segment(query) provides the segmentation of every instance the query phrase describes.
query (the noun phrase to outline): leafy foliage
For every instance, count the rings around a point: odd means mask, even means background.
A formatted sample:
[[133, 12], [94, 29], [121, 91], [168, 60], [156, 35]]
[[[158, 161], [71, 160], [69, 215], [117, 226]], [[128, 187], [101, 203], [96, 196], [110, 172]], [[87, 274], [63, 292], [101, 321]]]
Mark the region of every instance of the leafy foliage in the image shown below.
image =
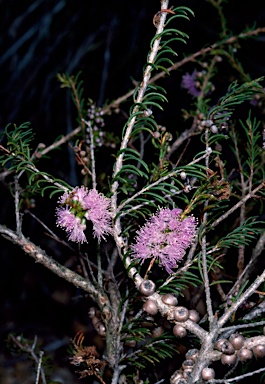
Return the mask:
[[209, 111], [208, 118], [212, 120], [217, 124], [221, 124], [225, 122], [230, 118], [236, 105], [242, 104], [244, 102], [248, 100], [252, 100], [255, 95], [259, 93], [263, 93], [263, 89], [261, 83], [264, 79], [262, 76], [261, 78], [238, 85], [238, 81], [234, 81], [229, 87], [226, 94], [221, 98], [216, 106]]

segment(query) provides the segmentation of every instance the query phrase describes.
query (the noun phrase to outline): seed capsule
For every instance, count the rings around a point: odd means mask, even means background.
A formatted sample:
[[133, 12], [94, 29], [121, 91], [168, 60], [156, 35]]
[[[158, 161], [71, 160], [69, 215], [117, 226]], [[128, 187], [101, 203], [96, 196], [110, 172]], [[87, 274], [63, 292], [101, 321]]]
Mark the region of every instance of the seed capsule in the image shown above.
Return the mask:
[[186, 307], [180, 306], [179, 306], [175, 308], [174, 315], [175, 320], [181, 322], [185, 322], [189, 317], [189, 311]]
[[185, 379], [189, 379], [190, 378], [192, 373], [192, 369], [185, 369], [183, 372], [183, 378]]
[[189, 319], [195, 322], [196, 323], [198, 323], [200, 319], [199, 313], [196, 310], [192, 309], [190, 310], [189, 311]]
[[158, 311], [158, 309], [156, 303], [152, 300], [147, 300], [143, 305], [142, 309], [146, 312], [151, 315], [156, 315]]
[[224, 339], [220, 339], [216, 342], [215, 347], [217, 350], [222, 351], [222, 347], [223, 343], [224, 343], [228, 340]]
[[153, 337], [155, 338], [161, 336], [164, 332], [164, 328], [161, 326], [159, 326], [155, 328], [151, 331], [152, 338]]
[[217, 350], [221, 351], [221, 352], [226, 354], [231, 355], [235, 353], [235, 350], [233, 346], [228, 340], [224, 339], [221, 339], [217, 341], [215, 346]]
[[170, 384], [179, 384], [179, 382], [182, 378], [183, 380], [183, 376], [181, 372], [178, 371], [176, 372], [171, 376], [170, 380]]
[[194, 349], [196, 348], [188, 350], [186, 354], [185, 355], [186, 359], [196, 361], [198, 354], [199, 350], [198, 352], [198, 349]]
[[151, 280], [143, 280], [141, 284], [140, 285], [139, 289], [140, 293], [144, 295], [144, 296], [148, 296], [152, 295], [155, 291], [155, 283]]
[[214, 369], [206, 367], [206, 368], [203, 369], [201, 375], [202, 375], [202, 379], [206, 381], [211, 380], [215, 378], [215, 373]]
[[176, 306], [178, 304], [178, 300], [173, 294], [169, 293], [162, 296], [162, 301], [166, 304], [173, 306]]
[[256, 358], [263, 358], [265, 355], [265, 345], [261, 344], [259, 344], [252, 348], [253, 353]]
[[97, 332], [98, 330], [99, 335], [103, 337], [106, 336], [106, 329], [103, 323], [99, 324], [98, 328]]
[[183, 338], [184, 337], [188, 334], [187, 333], [186, 329], [182, 326], [178, 324], [176, 324], [173, 328], [173, 334], [177, 337]]
[[90, 320], [92, 320], [92, 323], [95, 329], [98, 331], [99, 325], [102, 324], [101, 320], [99, 319], [95, 316], [96, 317], [94, 317]]
[[238, 333], [234, 333], [236, 334], [232, 334], [229, 338], [229, 340], [235, 349], [238, 350], [242, 348], [244, 344], [244, 340], [245, 340], [243, 335]]
[[222, 364], [227, 365], [234, 365], [236, 363], [237, 359], [237, 358], [236, 354], [229, 355], [225, 354], [222, 354], [221, 356], [221, 360]]
[[187, 359], [189, 360], [185, 360], [182, 364], [183, 371], [184, 370], [189, 369], [192, 369], [195, 363], [193, 360]]
[[145, 328], [153, 329], [154, 327], [154, 317], [150, 316], [147, 316], [144, 321], [141, 322], [141, 326]]
[[244, 348], [243, 347], [240, 351], [239, 349], [238, 356], [240, 361], [242, 362], [246, 362], [248, 360], [252, 359], [253, 355], [252, 351], [248, 349]]
[[91, 318], [95, 317], [96, 313], [96, 308], [94, 307], [90, 307], [88, 311], [88, 314], [90, 318]]

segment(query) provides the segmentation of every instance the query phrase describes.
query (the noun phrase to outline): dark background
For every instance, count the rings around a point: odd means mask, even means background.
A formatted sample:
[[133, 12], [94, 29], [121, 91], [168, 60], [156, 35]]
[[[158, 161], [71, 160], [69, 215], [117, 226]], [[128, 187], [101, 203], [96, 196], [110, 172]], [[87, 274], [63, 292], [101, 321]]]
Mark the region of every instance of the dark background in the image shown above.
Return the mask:
[[[60, 135], [71, 131], [76, 125], [76, 114], [68, 91], [61, 89], [56, 77], [57, 73], [67, 73], [75, 75], [81, 70], [84, 83], [84, 94], [102, 106], [106, 100], [110, 101], [122, 95], [132, 88], [132, 80], [140, 81], [151, 38], [155, 32], [152, 20], [160, 5], [158, 0], [90, 1], [62, 0], [39, 0], [33, 1], [1, 0], [0, 8], [0, 131], [9, 123], [20, 124], [29, 120], [35, 133], [35, 141], [49, 145]], [[0, 330], [1, 346], [4, 352], [0, 356], [3, 368], [0, 372], [0, 382], [8, 384], [31, 383], [27, 373], [33, 371], [27, 366], [25, 357], [9, 354], [4, 344], [8, 333], [21, 334], [32, 339], [37, 333], [44, 348], [51, 357], [60, 377], [67, 373], [66, 384], [79, 382], [76, 376], [71, 376], [67, 350], [70, 338], [82, 328], [92, 335], [89, 343], [100, 343], [89, 323], [87, 311], [92, 302], [80, 292], [28, 258], [16, 247], [0, 238], [0, 290], [1, 294], [0, 309]], [[186, 46], [180, 43], [177, 49], [180, 59], [186, 55], [214, 43], [219, 37], [220, 25], [217, 13], [208, 1], [187, 0], [180, 4], [191, 7], [196, 17], [189, 22], [180, 21], [180, 29], [191, 36]], [[247, 26], [265, 27], [265, 5], [259, 0], [248, 2], [230, 0], [224, 5], [228, 28], [236, 34]], [[182, 104], [178, 102], [184, 93], [179, 86], [183, 73], [194, 70], [190, 64], [161, 82], [168, 92], [169, 104], [165, 109], [165, 113], [157, 118], [174, 132]], [[253, 78], [265, 75], [265, 35], [253, 40], [242, 41], [238, 55], [245, 69]], [[66, 260], [69, 266], [75, 265], [71, 252], [57, 249], [57, 244], [43, 233], [42, 227], [29, 217], [24, 217], [24, 232], [60, 261]], [[58, 176], [73, 184], [79, 179], [77, 174], [70, 173], [66, 150], [45, 164]], [[7, 185], [0, 183], [0, 222], [14, 228], [14, 212]], [[34, 213], [54, 229], [54, 201], [48, 210], [41, 198], [37, 197]], [[106, 121], [106, 130], [120, 132], [125, 120], [123, 114]], [[226, 87], [232, 72], [231, 67], [224, 67], [219, 80]], [[22, 381], [24, 367], [29, 368]], [[129, 104], [124, 105], [124, 116], [127, 112]]]

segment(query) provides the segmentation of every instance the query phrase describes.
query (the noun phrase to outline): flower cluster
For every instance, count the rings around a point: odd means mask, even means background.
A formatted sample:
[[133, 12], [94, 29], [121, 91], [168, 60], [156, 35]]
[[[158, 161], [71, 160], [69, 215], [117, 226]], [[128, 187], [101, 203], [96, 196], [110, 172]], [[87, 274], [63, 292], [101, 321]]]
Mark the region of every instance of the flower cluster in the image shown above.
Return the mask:
[[[204, 70], [199, 71], [195, 70], [191, 73], [192, 74], [186, 73], [182, 78], [181, 87], [187, 90], [187, 91], [191, 96], [196, 97], [201, 96], [203, 91], [204, 95], [206, 95], [212, 93], [215, 89], [215, 87], [213, 83], [207, 78], [207, 82], [205, 84], [205, 77], [207, 76], [207, 72]], [[207, 68], [208, 64], [206, 62], [202, 63], [202, 68]], [[217, 61], [219, 61], [219, 57]]]
[[182, 210], [178, 209], [170, 209], [166, 208], [158, 211], [138, 232], [136, 238], [136, 243], [132, 245], [132, 259], [144, 261], [145, 259], [152, 258], [159, 260], [159, 264], [163, 266], [168, 273], [173, 273], [172, 269], [177, 267], [177, 263], [181, 261], [185, 254], [186, 250], [190, 245], [195, 235], [197, 222], [193, 215], [183, 219], [181, 217]]
[[[91, 104], [89, 108], [88, 109], [88, 118], [91, 124], [93, 130], [94, 140], [94, 145], [100, 147], [104, 144], [104, 137], [105, 133], [102, 129], [105, 125], [103, 117], [103, 111], [94, 104]], [[87, 144], [90, 144], [89, 132], [89, 128], [87, 128], [88, 137], [87, 138]]]
[[88, 242], [84, 233], [86, 226], [86, 221], [90, 220], [93, 225], [94, 236], [98, 238], [99, 242], [107, 234], [111, 233], [110, 199], [107, 198], [94, 189], [90, 190], [82, 186], [81, 188], [77, 187], [71, 192], [65, 192], [63, 196], [58, 200], [58, 204], [60, 204], [56, 211], [57, 219], [57, 225], [65, 229], [68, 234], [69, 240], [80, 243]]
[[93, 103], [90, 99], [90, 105], [87, 111], [87, 120], [89, 121], [85, 121], [87, 126], [86, 131], [86, 143], [89, 147], [91, 144], [90, 129], [92, 129], [93, 135], [93, 141], [94, 147], [100, 147], [104, 146], [106, 147], [115, 148], [119, 142], [119, 138], [111, 132], [105, 131], [103, 129], [105, 125], [104, 118], [104, 111]]

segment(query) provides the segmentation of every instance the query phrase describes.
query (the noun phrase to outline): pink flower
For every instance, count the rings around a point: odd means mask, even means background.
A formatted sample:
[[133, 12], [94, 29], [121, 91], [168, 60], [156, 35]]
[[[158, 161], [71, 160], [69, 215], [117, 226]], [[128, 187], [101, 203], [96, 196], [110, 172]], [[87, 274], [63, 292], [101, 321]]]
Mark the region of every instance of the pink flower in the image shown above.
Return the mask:
[[87, 194], [87, 187], [86, 189], [83, 185], [82, 187], [79, 188], [79, 187], [74, 188], [72, 192], [66, 192], [59, 198], [58, 203], [61, 204], [69, 205], [74, 208], [77, 209], [81, 210], [85, 209], [84, 204], [84, 199]]
[[186, 73], [182, 78], [181, 87], [187, 90], [190, 95], [195, 96], [195, 97], [200, 95], [201, 93], [201, 92], [196, 86], [197, 71], [195, 69], [192, 74]]
[[66, 192], [59, 198], [58, 202], [61, 206], [56, 210], [57, 220], [57, 225], [65, 229], [68, 234], [69, 240], [82, 243], [87, 241], [84, 231], [86, 228], [86, 220], [91, 220], [93, 225], [94, 234], [99, 240], [112, 231], [111, 226], [110, 199], [107, 198], [93, 189], [89, 191], [85, 187], [77, 187], [71, 192]]
[[111, 223], [110, 204], [110, 200], [96, 190], [92, 188], [86, 196], [84, 200], [84, 204], [86, 211], [85, 217], [89, 220], [91, 220], [93, 224], [94, 236], [98, 238], [98, 240], [108, 234], [112, 232]]
[[67, 208], [58, 207], [56, 212], [57, 216], [57, 225], [65, 229], [68, 234], [69, 240], [80, 243], [87, 242], [87, 240], [85, 236], [84, 231], [86, 229], [86, 225], [85, 224], [80, 218], [75, 216], [73, 212], [72, 212]]
[[138, 232], [136, 238], [136, 243], [132, 245], [132, 259], [136, 260], [140, 259], [142, 263], [146, 259], [151, 258], [155, 258], [159, 260], [159, 264], [163, 266], [168, 273], [174, 273], [172, 269], [177, 267], [177, 265], [183, 258], [187, 249], [190, 245], [195, 235], [197, 222], [193, 216], [190, 216], [184, 219], [180, 219], [181, 209], [173, 209], [171, 210], [166, 208], [158, 211]]

